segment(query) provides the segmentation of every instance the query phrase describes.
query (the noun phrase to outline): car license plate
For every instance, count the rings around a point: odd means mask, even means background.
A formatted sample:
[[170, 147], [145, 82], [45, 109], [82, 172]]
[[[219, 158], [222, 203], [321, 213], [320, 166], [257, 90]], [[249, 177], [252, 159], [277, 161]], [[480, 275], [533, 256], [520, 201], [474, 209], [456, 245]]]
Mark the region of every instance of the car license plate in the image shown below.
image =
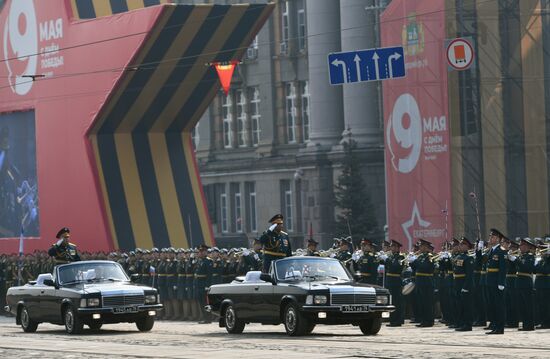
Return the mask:
[[369, 306], [367, 305], [345, 305], [341, 307], [342, 312], [347, 313], [369, 312]]
[[134, 313], [138, 312], [138, 307], [136, 306], [129, 306], [127, 307], [117, 307], [113, 308], [113, 310], [115, 314]]

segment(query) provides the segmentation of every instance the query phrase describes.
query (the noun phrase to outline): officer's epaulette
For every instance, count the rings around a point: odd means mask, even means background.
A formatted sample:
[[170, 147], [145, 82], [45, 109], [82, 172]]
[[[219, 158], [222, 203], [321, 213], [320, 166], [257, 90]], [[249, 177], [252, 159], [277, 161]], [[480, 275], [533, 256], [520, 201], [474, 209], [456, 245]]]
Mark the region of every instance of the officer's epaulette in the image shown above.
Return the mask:
[[289, 234], [283, 231], [280, 231], [280, 233], [287, 235]]
[[370, 256], [374, 256], [375, 255], [371, 252], [368, 252], [369, 257]]
[[209, 257], [207, 257], [205, 258], [211, 261], [213, 261], [213, 259]]

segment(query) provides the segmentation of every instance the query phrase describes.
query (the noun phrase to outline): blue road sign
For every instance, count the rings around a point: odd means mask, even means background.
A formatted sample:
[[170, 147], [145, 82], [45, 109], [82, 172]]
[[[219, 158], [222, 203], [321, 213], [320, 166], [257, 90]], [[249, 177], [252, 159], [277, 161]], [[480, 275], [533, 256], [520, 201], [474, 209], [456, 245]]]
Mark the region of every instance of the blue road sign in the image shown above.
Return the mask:
[[383, 80], [387, 79], [405, 77], [405, 65], [403, 47], [388, 47], [337, 53], [330, 53], [328, 56], [328, 62], [331, 85], [338, 85], [348, 83], [352, 83]]

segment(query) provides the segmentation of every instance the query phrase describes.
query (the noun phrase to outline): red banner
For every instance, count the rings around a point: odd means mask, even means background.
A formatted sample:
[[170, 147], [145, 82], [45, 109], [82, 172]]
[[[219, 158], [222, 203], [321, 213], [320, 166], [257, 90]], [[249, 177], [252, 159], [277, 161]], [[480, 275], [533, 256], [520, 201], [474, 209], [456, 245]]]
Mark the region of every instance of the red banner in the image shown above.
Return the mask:
[[406, 77], [383, 82], [387, 195], [387, 210], [389, 237], [400, 241], [410, 248], [419, 237], [432, 242], [438, 249], [452, 232], [450, 149], [450, 124], [448, 119], [447, 70], [445, 58], [445, 2], [429, 0], [393, 0], [381, 16], [381, 34], [382, 46], [404, 46]]

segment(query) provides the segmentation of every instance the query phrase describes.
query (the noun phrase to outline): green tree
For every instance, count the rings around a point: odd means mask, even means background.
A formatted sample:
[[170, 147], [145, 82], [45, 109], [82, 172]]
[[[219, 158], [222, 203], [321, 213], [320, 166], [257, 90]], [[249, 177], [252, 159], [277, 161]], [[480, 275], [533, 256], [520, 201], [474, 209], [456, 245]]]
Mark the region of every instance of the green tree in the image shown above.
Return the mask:
[[342, 213], [337, 215], [336, 224], [337, 234], [347, 234], [351, 231], [354, 242], [357, 242], [361, 237], [366, 236], [376, 231], [377, 225], [375, 210], [369, 195], [360, 170], [361, 165], [356, 152], [356, 142], [350, 138], [347, 142], [343, 142], [344, 150], [343, 165], [342, 172], [338, 178], [335, 188], [335, 201]]

